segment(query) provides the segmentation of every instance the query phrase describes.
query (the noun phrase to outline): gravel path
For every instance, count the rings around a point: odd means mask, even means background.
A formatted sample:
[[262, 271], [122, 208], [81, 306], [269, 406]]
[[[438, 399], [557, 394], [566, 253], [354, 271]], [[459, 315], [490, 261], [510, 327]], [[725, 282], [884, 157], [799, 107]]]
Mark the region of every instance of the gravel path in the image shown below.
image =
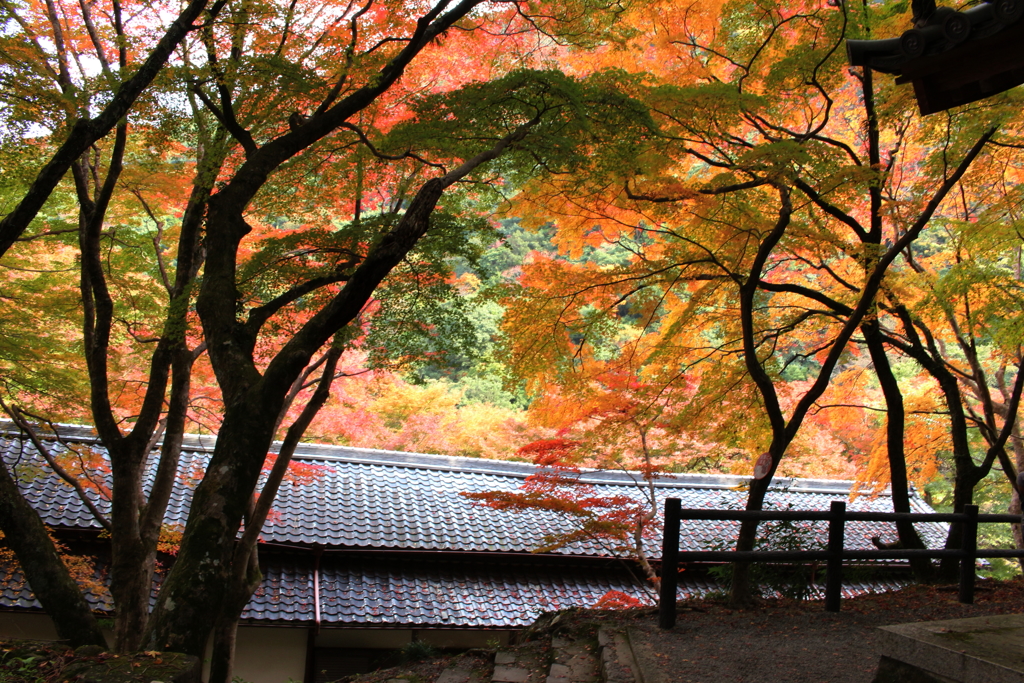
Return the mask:
[[660, 631], [655, 616], [636, 620], [630, 627], [634, 651], [649, 683], [871, 683], [878, 663], [878, 626], [902, 623], [1024, 612], [1024, 582], [1019, 580], [997, 584], [979, 584], [975, 605], [959, 605], [955, 590], [942, 587], [914, 586], [897, 593], [869, 596], [844, 601], [841, 613], [824, 613], [821, 603], [768, 602], [756, 610], [734, 610], [711, 602], [693, 603], [681, 609], [674, 630]]

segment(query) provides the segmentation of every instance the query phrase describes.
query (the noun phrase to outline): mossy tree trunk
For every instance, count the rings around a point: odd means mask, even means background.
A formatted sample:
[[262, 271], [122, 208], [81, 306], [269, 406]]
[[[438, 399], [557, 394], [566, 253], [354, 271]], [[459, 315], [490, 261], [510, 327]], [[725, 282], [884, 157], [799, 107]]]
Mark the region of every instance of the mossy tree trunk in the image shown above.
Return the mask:
[[61, 639], [66, 640], [73, 647], [84, 645], [97, 645], [107, 649], [106, 640], [80, 589], [68, 571], [38, 514], [22, 497], [7, 465], [0, 459], [0, 528], [29, 580], [30, 587], [44, 609], [51, 618]]
[[521, 126], [490, 148], [442, 176], [426, 181], [414, 195], [400, 221], [371, 248], [339, 293], [301, 328], [273, 358], [262, 373], [257, 370], [254, 352], [258, 331], [275, 310], [291, 301], [287, 295], [252, 312], [245, 322], [236, 321], [238, 294], [235, 284], [237, 250], [248, 229], [241, 215], [247, 201], [238, 204], [238, 197], [259, 188], [246, 175], [239, 181], [246, 190], [229, 189], [211, 198], [207, 222], [208, 260], [198, 304], [212, 363], [225, 400], [225, 414], [205, 477], [196, 489], [178, 557], [164, 583], [152, 616], [146, 643], [152, 648], [202, 655], [211, 629], [240, 607], [226, 603], [222, 586], [231, 585], [235, 556], [235, 541], [274, 436], [284, 401], [295, 379], [332, 336], [355, 319], [380, 283], [428, 231], [431, 216], [445, 189], [525, 137], [540, 120], [536, 119]]

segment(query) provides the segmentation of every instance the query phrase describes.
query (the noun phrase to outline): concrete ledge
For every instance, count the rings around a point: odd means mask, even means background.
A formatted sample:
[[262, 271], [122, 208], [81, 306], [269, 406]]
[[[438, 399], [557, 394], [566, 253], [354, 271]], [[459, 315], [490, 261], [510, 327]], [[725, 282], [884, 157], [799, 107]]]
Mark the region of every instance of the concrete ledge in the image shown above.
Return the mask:
[[927, 672], [940, 680], [949, 680], [961, 683], [1024, 683], [1024, 614], [1015, 614], [896, 625], [881, 627], [883, 634], [881, 649], [883, 661], [880, 665], [880, 674], [887, 658]]
[[871, 683], [958, 683], [952, 679], [925, 671], [917, 667], [890, 658], [883, 655], [880, 659], [876, 675]]

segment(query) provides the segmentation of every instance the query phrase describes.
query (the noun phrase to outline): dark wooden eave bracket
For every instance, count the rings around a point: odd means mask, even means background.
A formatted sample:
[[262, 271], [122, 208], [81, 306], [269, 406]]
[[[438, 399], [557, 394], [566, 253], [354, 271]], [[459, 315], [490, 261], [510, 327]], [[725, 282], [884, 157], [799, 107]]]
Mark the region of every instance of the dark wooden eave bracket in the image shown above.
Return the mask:
[[896, 84], [912, 83], [920, 111], [924, 116], [989, 97], [1024, 83], [1024, 0], [998, 0], [976, 6], [964, 12], [956, 12], [948, 8], [938, 8], [929, 23], [907, 31], [901, 37], [882, 40], [847, 40], [847, 48], [850, 64], [897, 75]]

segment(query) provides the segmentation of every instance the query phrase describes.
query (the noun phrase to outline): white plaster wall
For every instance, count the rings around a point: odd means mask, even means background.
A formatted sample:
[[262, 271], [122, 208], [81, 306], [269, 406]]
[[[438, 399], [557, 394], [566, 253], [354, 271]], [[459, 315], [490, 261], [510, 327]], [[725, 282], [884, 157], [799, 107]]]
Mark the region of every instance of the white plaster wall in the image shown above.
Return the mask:
[[[46, 614], [27, 612], [0, 612], [0, 638], [52, 641], [59, 640], [59, 637], [51, 619]], [[106, 628], [100, 628], [110, 647], [113, 643], [113, 631]]]
[[239, 626], [237, 635], [235, 660], [233, 671], [234, 675], [250, 683], [285, 683], [289, 680], [300, 682], [304, 679], [306, 659], [307, 630], [303, 628], [261, 627]]
[[326, 648], [400, 649], [414, 640], [422, 641], [441, 648], [461, 648], [486, 647], [490, 641], [497, 641], [499, 645], [507, 645], [510, 635], [515, 631], [483, 630], [433, 629], [374, 629], [322, 628], [315, 638], [315, 647]]
[[[285, 683], [290, 679], [301, 683], [305, 673], [307, 630], [303, 628], [242, 627], [238, 631], [234, 674], [251, 683]], [[58, 635], [50, 618], [44, 614], [32, 613], [0, 612], [0, 638], [35, 640], [58, 640]], [[209, 665], [206, 661], [204, 669], [204, 678], [208, 673]]]
[[[239, 626], [233, 674], [249, 683], [286, 683], [290, 680], [302, 682], [305, 674], [308, 631], [304, 628]], [[350, 648], [399, 649], [416, 639], [438, 646], [463, 648], [484, 646], [495, 639], [502, 645], [507, 644], [511, 631], [379, 629], [335, 629], [325, 628], [315, 637], [315, 646], [323, 648]], [[44, 614], [0, 612], [0, 638], [43, 640], [57, 640], [58, 636], [50, 618]], [[204, 679], [208, 673], [210, 663], [204, 662]]]
[[50, 618], [44, 614], [30, 613], [0, 612], [0, 638], [36, 640], [58, 640], [58, 635]]
[[413, 631], [405, 629], [356, 629], [342, 628], [336, 629], [322, 628], [320, 633], [316, 635], [315, 646], [322, 648], [360, 648], [383, 649], [399, 649], [411, 642], [413, 638]]

